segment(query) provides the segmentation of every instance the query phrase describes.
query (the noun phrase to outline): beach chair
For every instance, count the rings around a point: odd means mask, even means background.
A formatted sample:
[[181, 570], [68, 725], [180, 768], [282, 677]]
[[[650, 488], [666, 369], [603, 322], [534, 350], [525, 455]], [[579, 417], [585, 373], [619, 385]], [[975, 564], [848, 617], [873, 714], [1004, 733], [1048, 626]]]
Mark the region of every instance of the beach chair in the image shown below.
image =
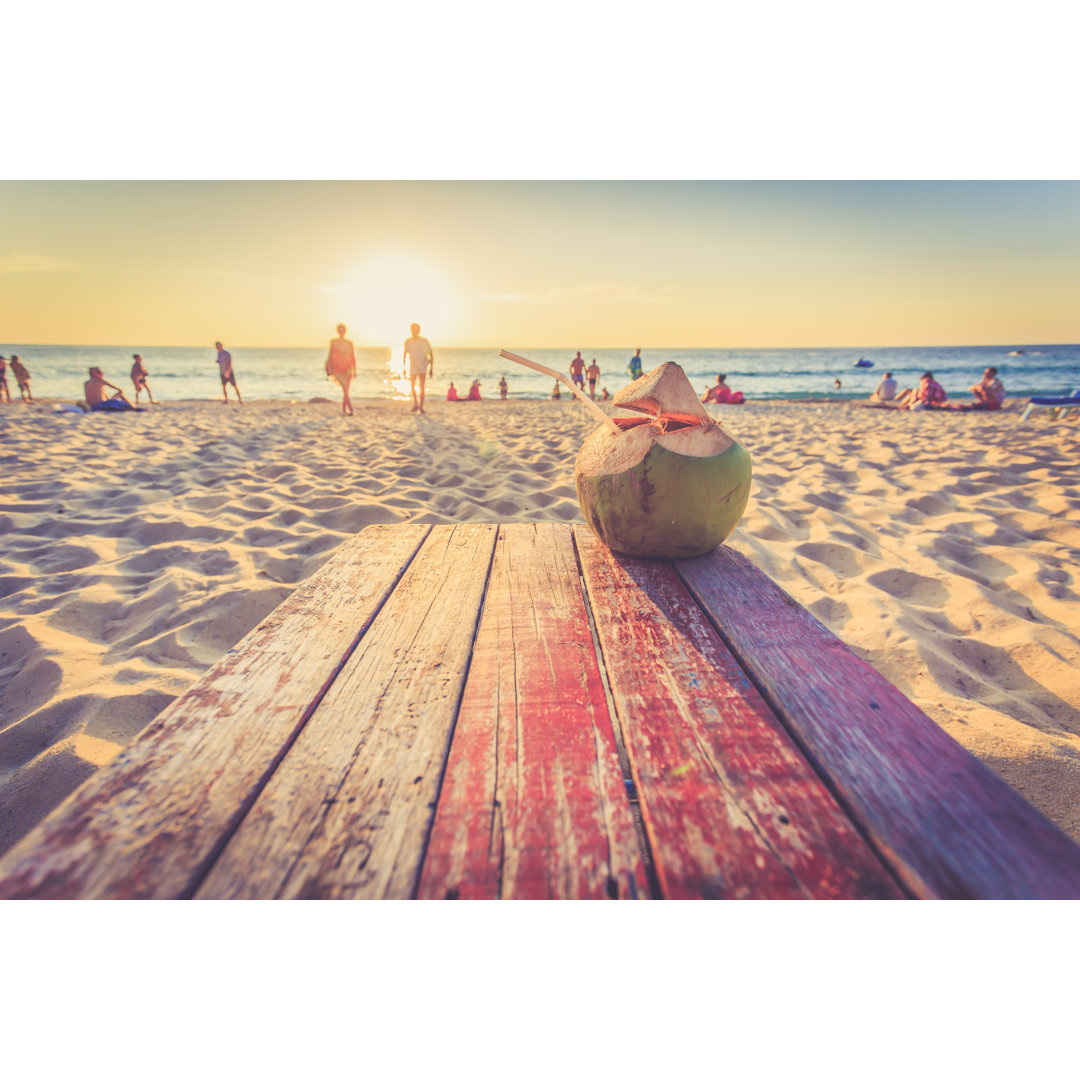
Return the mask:
[[1035, 408], [1051, 408], [1051, 419], [1055, 420], [1060, 419], [1075, 409], [1080, 409], [1080, 386], [1068, 397], [1031, 397], [1021, 417], [1020, 423], [1024, 423]]

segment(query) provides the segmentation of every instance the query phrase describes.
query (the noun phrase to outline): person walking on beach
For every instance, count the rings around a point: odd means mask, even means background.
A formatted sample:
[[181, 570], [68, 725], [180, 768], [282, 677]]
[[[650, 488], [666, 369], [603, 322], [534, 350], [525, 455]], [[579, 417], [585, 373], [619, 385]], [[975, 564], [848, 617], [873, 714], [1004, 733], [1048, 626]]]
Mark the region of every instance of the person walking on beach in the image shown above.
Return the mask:
[[891, 402], [895, 399], [897, 392], [897, 383], [893, 376], [892, 372], [886, 372], [884, 376], [871, 396], [871, 402], [884, 403]]
[[976, 409], [999, 410], [1005, 397], [1005, 391], [1003, 385], [997, 376], [997, 367], [989, 367], [985, 371], [981, 381], [969, 388], [977, 400], [971, 407]]
[[584, 388], [584, 379], [585, 363], [579, 350], [576, 356], [571, 362], [569, 369], [573, 383], [583, 390]]
[[[90, 367], [89, 372], [90, 377], [84, 384], [84, 396], [90, 411], [120, 411], [133, 410], [134, 407], [120, 388], [106, 381], [100, 367]], [[117, 391], [112, 397], [107, 397], [106, 388]]]
[[11, 398], [7, 380], [7, 359], [0, 355], [0, 401], [11, 402]]
[[243, 404], [242, 399], [236, 381], [230, 353], [224, 349], [221, 341], [215, 342], [223, 395], [223, 403], [228, 404], [227, 386], [231, 384], [236, 394], [238, 403]]
[[349, 393], [349, 386], [356, 373], [356, 364], [353, 343], [344, 336], [348, 327], [339, 323], [336, 328], [338, 337], [330, 342], [329, 351], [325, 366], [326, 374], [336, 380], [343, 390], [342, 415], [353, 416], [353, 410]]
[[642, 370], [641, 349], [637, 349], [633, 358], [631, 358], [628, 370], [632, 380], [635, 380], [641, 376]]
[[[412, 412], [424, 412], [425, 387], [426, 377], [434, 374], [433, 361], [433, 352], [430, 342], [425, 338], [420, 336], [420, 324], [410, 324], [411, 337], [404, 342], [403, 362], [410, 381], [410, 387], [413, 400]], [[419, 401], [417, 397], [417, 380], [419, 380]]]
[[15, 377], [23, 401], [31, 403], [33, 400], [30, 391], [30, 374], [17, 355], [13, 355], [10, 359], [10, 366], [12, 373]]
[[595, 400], [596, 394], [595, 390], [597, 380], [600, 375], [600, 369], [594, 358], [586, 371], [586, 375], [589, 383], [589, 394], [591, 399]]
[[134, 354], [130, 376], [135, 390], [135, 404], [138, 404], [141, 390], [145, 389], [147, 393], [150, 404], [156, 404], [152, 396], [148, 383], [148, 373], [144, 366], [140, 354]]

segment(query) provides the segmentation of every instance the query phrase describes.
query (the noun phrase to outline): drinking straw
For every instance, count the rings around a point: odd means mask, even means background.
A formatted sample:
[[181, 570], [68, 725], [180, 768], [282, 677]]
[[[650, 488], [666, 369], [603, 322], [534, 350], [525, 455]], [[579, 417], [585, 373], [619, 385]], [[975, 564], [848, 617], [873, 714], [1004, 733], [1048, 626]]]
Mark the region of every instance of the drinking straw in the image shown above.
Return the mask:
[[552, 369], [506, 350], [502, 349], [499, 355], [503, 357], [560, 381], [570, 389], [572, 393], [593, 410], [602, 422], [608, 426], [615, 434], [621, 434], [621, 430], [615, 422], [590, 398], [564, 375]]

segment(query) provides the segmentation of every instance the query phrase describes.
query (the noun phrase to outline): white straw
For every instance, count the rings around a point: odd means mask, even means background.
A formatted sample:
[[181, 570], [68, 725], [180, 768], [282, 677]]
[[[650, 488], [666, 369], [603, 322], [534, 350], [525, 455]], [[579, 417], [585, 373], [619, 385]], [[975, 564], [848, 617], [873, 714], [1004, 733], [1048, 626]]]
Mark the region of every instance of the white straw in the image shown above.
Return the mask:
[[601, 421], [617, 434], [621, 434], [621, 428], [590, 398], [564, 375], [552, 369], [506, 350], [502, 349], [499, 355], [503, 357], [560, 381], [570, 389], [574, 395], [595, 411]]

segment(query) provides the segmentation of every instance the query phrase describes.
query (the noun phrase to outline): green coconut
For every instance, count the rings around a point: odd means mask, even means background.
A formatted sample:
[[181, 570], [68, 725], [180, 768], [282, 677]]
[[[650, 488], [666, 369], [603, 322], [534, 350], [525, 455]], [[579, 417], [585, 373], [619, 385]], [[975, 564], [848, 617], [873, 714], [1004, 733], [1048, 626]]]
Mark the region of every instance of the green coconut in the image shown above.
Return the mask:
[[617, 553], [648, 558], [685, 558], [703, 555], [721, 544], [733, 531], [748, 504], [751, 476], [751, 455], [706, 412], [680, 365], [668, 362], [646, 374], [613, 395], [612, 404], [644, 415], [612, 418], [620, 429], [618, 435], [607, 425], [601, 425], [585, 441], [577, 458], [575, 474], [579, 502], [586, 521], [601, 541]]

